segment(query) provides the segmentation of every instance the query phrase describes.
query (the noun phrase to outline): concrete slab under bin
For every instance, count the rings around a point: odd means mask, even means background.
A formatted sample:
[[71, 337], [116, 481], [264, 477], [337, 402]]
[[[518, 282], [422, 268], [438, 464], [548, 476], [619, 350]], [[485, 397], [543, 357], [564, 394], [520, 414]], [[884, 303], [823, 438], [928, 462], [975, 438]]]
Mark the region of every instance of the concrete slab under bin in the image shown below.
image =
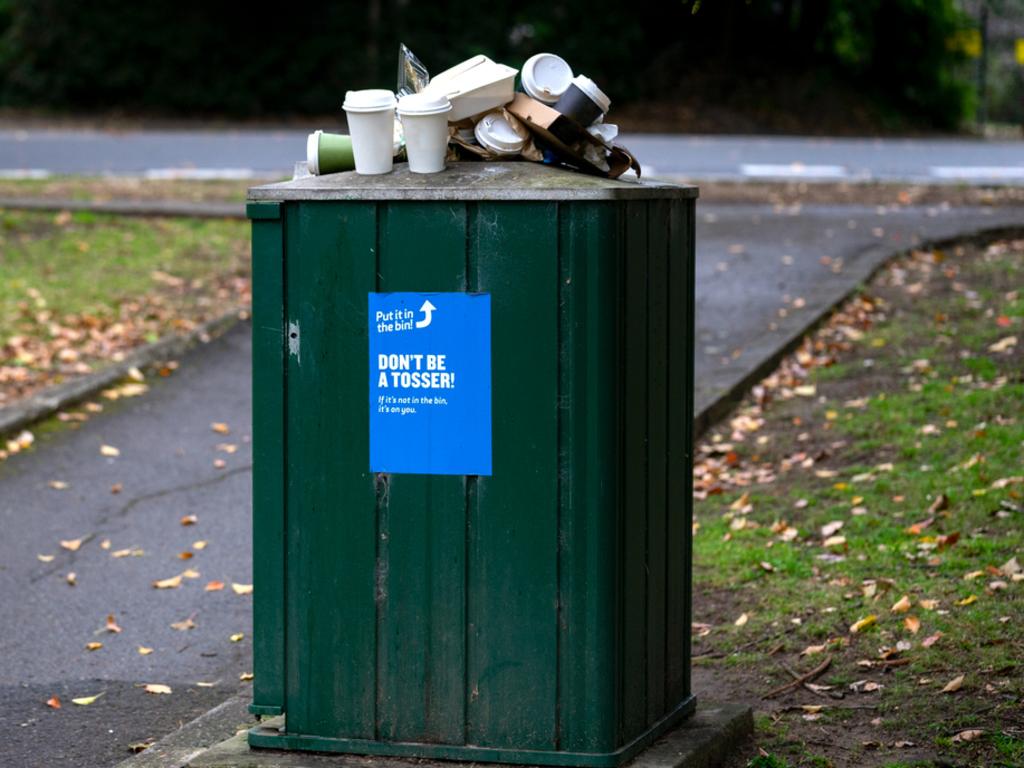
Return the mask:
[[[700, 703], [695, 714], [644, 751], [629, 764], [630, 768], [714, 768], [722, 764], [733, 748], [754, 731], [751, 707], [738, 704]], [[215, 745], [188, 763], [189, 768], [456, 768], [459, 764], [454, 762], [302, 752], [286, 752], [274, 750], [250, 749], [243, 731], [235, 736]], [[282, 717], [265, 720], [263, 728], [276, 728], [282, 723]]]

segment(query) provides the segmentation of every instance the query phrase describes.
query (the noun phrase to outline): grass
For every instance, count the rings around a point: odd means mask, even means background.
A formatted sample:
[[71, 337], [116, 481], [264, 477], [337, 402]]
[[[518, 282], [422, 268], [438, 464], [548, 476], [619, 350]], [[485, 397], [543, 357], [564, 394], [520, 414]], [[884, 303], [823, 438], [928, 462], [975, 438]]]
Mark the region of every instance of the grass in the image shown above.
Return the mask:
[[[947, 757], [968, 765], [1020, 765], [1024, 752], [1024, 638], [1024, 583], [1011, 577], [1024, 552], [1024, 376], [1024, 307], [1014, 287], [1024, 285], [1024, 241], [945, 253], [918, 254], [895, 265], [797, 354], [809, 371], [801, 397], [785, 379], [797, 366], [793, 360], [767, 386], [778, 395], [773, 405], [744, 404], [733, 423], [703, 444], [697, 473], [708, 496], [696, 506], [695, 569], [696, 621], [712, 625], [710, 633], [696, 641], [697, 661], [741, 690], [763, 693], [791, 680], [780, 664], [806, 672], [830, 655], [833, 663], [815, 682], [832, 688], [817, 695], [799, 689], [757, 704], [774, 715], [759, 722], [759, 740], [774, 758], [794, 765], [933, 765]], [[825, 707], [812, 715], [777, 708], [796, 702]], [[702, 614], [699, 596], [708, 589], [721, 597]], [[835, 746], [809, 742], [807, 733], [828, 731]], [[850, 684], [865, 680], [880, 687], [869, 693], [852, 693]], [[720, 471], [724, 443], [733, 455], [730, 469]], [[972, 728], [984, 731], [969, 741], [955, 735]], [[955, 693], [941, 690], [962, 674], [963, 682]], [[752, 482], [757, 470], [770, 472], [771, 482]]]
[[49, 307], [59, 308], [61, 313], [108, 312], [125, 299], [139, 297], [161, 286], [152, 274], [157, 271], [201, 286], [206, 281], [225, 272], [237, 273], [246, 269], [247, 225], [243, 221], [118, 217], [81, 212], [69, 215], [64, 225], [57, 225], [53, 214], [6, 211], [0, 219], [0, 267], [4, 273], [0, 289], [0, 316], [6, 325], [15, 319], [30, 290], [38, 292]]
[[249, 300], [248, 228], [245, 221], [118, 217], [88, 213], [0, 211], [0, 322], [3, 359], [0, 365], [0, 406], [50, 383], [87, 372], [116, 354], [174, 331], [183, 331]]
[[25, 198], [56, 198], [80, 201], [125, 199], [140, 200], [176, 200], [194, 202], [208, 201], [229, 202], [245, 202], [247, 187], [280, 179], [252, 180], [151, 180], [129, 177], [54, 176], [46, 179], [0, 180], [0, 197]]

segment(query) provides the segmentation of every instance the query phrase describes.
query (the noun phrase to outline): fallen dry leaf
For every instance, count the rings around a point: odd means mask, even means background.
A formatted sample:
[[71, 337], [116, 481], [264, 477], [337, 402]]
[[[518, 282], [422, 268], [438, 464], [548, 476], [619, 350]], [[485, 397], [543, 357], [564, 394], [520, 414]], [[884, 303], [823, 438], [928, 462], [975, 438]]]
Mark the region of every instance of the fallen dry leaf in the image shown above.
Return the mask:
[[873, 681], [861, 680], [850, 684], [849, 689], [854, 692], [859, 693], [867, 693], [876, 692], [885, 687]]
[[222, 581], [209, 581], [205, 587], [204, 590], [208, 592], [217, 591], [223, 590], [225, 585]]
[[222, 469], [226, 468], [227, 464], [225, 460], [218, 458], [213, 461], [214, 468], [218, 469]]
[[53, 709], [60, 709], [62, 705], [60, 700], [57, 696], [53, 696], [47, 700], [46, 703], [47, 706]]
[[67, 482], [59, 480], [52, 480], [48, 482], [49, 487], [56, 490], [66, 490], [69, 486]]
[[920, 629], [921, 624], [919, 619], [914, 616], [907, 616], [904, 620], [904, 627], [913, 634], [917, 634]]
[[898, 613], [905, 613], [911, 608], [912, 602], [908, 595], [903, 595], [891, 608], [891, 612]]
[[955, 602], [955, 605], [962, 607], [968, 606], [972, 604], [978, 600], [977, 596], [972, 594], [972, 595]]
[[820, 529], [821, 537], [826, 539], [837, 533], [844, 525], [844, 521], [840, 520], [835, 520], [826, 524]]
[[122, 632], [122, 628], [118, 625], [113, 614], [108, 615], [106, 620], [105, 627], [106, 631], [114, 633], [118, 633]]
[[954, 743], [971, 742], [985, 735], [985, 731], [982, 729], [969, 729], [960, 732], [954, 735], [951, 740]]
[[744, 612], [734, 621], [734, 625], [738, 627], [742, 627], [748, 622], [749, 618], [748, 614]]
[[144, 687], [145, 692], [152, 694], [159, 694], [168, 695], [172, 693], [172, 689], [168, 686], [164, 684], [146, 684]]
[[109, 457], [118, 457], [120, 453], [119, 449], [113, 446], [104, 444], [100, 448], [100, 452], [102, 456]]
[[110, 550], [111, 546], [111, 541], [108, 539], [104, 539], [100, 544], [101, 549], [105, 550]]
[[92, 704], [105, 694], [102, 692], [93, 696], [81, 697], [72, 699], [73, 704], [81, 706], [87, 706]]
[[55, 559], [55, 555], [49, 555], [37, 554], [37, 558], [40, 562], [47, 563], [51, 562]]
[[240, 641], [244, 638], [244, 633], [235, 633], [237, 634], [232, 634], [229, 638], [231, 642], [236, 643]]
[[870, 614], [851, 625], [849, 629], [850, 633], [857, 633], [873, 625], [877, 622], [877, 616], [873, 614]]
[[86, 649], [90, 651], [95, 651], [103, 648], [103, 643], [96, 641], [86, 643]]
[[930, 611], [936, 609], [939, 603], [939, 600], [929, 599], [921, 599], [918, 604], [924, 609]]
[[180, 520], [180, 524], [183, 526], [195, 525], [198, 521], [198, 517], [194, 514], [184, 515]]
[[137, 650], [138, 654], [144, 656], [148, 655], [152, 653], [154, 649], [150, 647], [142, 646], [138, 646]]
[[197, 681], [195, 686], [202, 688], [211, 688], [216, 686], [216, 682]]
[[179, 587], [182, 582], [182, 578], [181, 574], [176, 576], [152, 582], [152, 587], [159, 589], [170, 589]]
[[1018, 340], [1016, 336], [1007, 336], [988, 346], [988, 351], [997, 353], [1001, 353], [1006, 351], [1017, 344]]
[[196, 624], [193, 618], [194, 614], [180, 621], [172, 623], [170, 626], [174, 629], [180, 631], [189, 630], [195, 628]]
[[999, 567], [998, 571], [1003, 575], [1011, 577], [1022, 572], [1022, 567], [1015, 556]]
[[123, 483], [119, 482], [110, 485], [110, 493], [115, 495], [121, 493], [123, 489]]
[[230, 433], [230, 429], [227, 423], [219, 422], [214, 422], [210, 424], [211, 430], [216, 433], [226, 435]]
[[59, 543], [61, 547], [67, 550], [74, 552], [78, 550], [81, 546], [83, 542], [83, 537], [78, 539], [68, 540], [61, 540]]
[[77, 582], [77, 576], [75, 572], [69, 572], [65, 577], [66, 583], [70, 586], [76, 586]]
[[232, 590], [238, 595], [250, 595], [253, 591], [253, 584], [246, 584], [232, 583]]
[[710, 634], [713, 628], [713, 625], [699, 622], [691, 622], [691, 632], [699, 637], [705, 637]]
[[936, 643], [943, 635], [942, 631], [938, 631], [921, 641], [924, 648], [930, 647]]
[[244, 682], [246, 681], [250, 681], [254, 679], [254, 673], [243, 673], [239, 675], [239, 680]]
[[205, 549], [208, 543], [204, 540], [200, 540], [192, 543], [192, 548], [197, 551], [201, 551]]
[[907, 527], [904, 532], [913, 535], [920, 535], [924, 529], [930, 526], [934, 522], [935, 518], [934, 517], [930, 517], [924, 520]]
[[963, 686], [965, 676], [961, 674], [948, 682], [941, 690], [942, 693], [951, 693], [959, 691]]
[[111, 557], [118, 559], [131, 556], [136, 557], [144, 556], [144, 550], [137, 548], [127, 548], [112, 552]]
[[188, 560], [194, 557], [194, 553], [187, 551], [183, 551], [176, 556], [182, 560]]
[[749, 503], [749, 493], [745, 492], [738, 498], [729, 505], [730, 510], [735, 511], [739, 511], [746, 507]]

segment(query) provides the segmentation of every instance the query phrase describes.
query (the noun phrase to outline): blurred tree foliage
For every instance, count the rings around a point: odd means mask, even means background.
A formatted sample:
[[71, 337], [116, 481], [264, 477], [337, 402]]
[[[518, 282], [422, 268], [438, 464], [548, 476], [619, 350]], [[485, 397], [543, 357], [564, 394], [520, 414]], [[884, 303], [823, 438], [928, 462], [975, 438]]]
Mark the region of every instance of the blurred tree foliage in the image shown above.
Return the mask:
[[0, 104], [62, 110], [116, 110], [162, 114], [245, 116], [327, 113], [337, 111], [346, 88], [395, 87], [397, 44], [404, 41], [434, 73], [480, 52], [517, 67], [533, 52], [548, 50], [562, 54], [576, 70], [596, 79], [618, 103], [648, 99], [671, 100], [692, 77], [709, 72], [739, 88], [753, 78], [811, 76], [825, 89], [837, 83], [911, 121], [952, 128], [969, 115], [969, 88], [955, 76], [958, 54], [946, 42], [966, 22], [951, 0], [641, 0], [628, 4], [611, 0], [529, 0], [482, 3], [477, 0], [449, 0], [430, 4], [408, 0], [340, 0], [273, 7], [205, 0], [168, 2], [108, 0], [0, 0]]

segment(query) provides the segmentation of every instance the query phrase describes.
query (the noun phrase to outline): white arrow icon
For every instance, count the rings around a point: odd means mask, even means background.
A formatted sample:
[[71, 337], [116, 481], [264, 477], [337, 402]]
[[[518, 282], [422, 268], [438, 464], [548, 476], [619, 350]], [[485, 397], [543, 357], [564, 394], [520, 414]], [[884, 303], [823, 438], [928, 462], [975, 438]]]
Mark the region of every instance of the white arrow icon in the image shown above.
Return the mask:
[[419, 309], [424, 313], [424, 319], [416, 322], [415, 327], [418, 328], [424, 328], [430, 325], [432, 321], [432, 312], [437, 308], [427, 299]]

